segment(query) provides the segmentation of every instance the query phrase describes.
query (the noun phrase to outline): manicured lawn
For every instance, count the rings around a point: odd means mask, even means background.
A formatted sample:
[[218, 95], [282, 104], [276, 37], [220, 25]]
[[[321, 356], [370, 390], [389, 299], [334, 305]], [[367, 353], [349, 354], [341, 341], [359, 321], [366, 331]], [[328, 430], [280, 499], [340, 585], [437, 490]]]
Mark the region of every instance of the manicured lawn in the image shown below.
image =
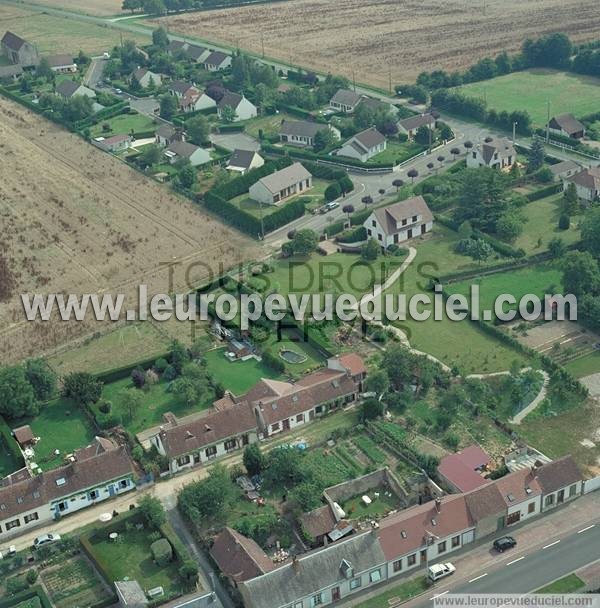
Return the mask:
[[567, 362], [564, 366], [570, 373], [579, 378], [600, 372], [600, 352], [597, 351], [571, 361]]
[[536, 593], [553, 594], [563, 594], [574, 593], [586, 585], [576, 574], [572, 573], [564, 577], [553, 582], [548, 585], [537, 590]]
[[178, 564], [175, 560], [163, 567], [156, 565], [152, 557], [150, 549], [151, 541], [147, 530], [128, 529], [122, 528], [118, 532], [117, 542], [108, 540], [108, 533], [104, 530], [98, 530], [89, 540], [94, 556], [104, 567], [110, 581], [131, 580], [137, 580], [143, 589], [151, 589], [162, 585], [166, 595], [181, 591], [178, 575]]
[[171, 412], [180, 417], [211, 407], [215, 395], [211, 392], [206, 393], [205, 399], [199, 404], [190, 406], [179, 396], [169, 391], [169, 383], [161, 381], [151, 387], [146, 391], [142, 391], [143, 402], [139, 410], [133, 410], [131, 418], [127, 402], [125, 390], [134, 388], [131, 378], [126, 378], [105, 385], [103, 391], [103, 397], [112, 403], [112, 411], [121, 416], [123, 424], [130, 432], [136, 433], [163, 422], [163, 414]]
[[128, 324], [105, 334], [88, 339], [80, 345], [49, 357], [48, 362], [60, 375], [73, 371], [84, 371], [94, 373], [100, 373], [130, 364], [145, 358], [162, 355], [169, 350], [169, 338], [160, 333], [151, 322], [141, 322], [136, 324]]
[[[65, 456], [77, 449], [90, 444], [96, 434], [86, 416], [72, 401], [60, 398], [43, 405], [39, 415], [32, 419], [24, 419], [14, 424], [15, 427], [24, 424], [29, 424], [32, 429], [34, 436], [40, 436], [40, 441], [35, 445], [36, 462], [42, 470], [48, 470], [63, 464]], [[54, 455], [54, 450], [60, 450], [59, 455]]]
[[409, 599], [426, 591], [429, 587], [427, 580], [425, 576], [419, 576], [390, 589], [377, 596], [358, 604], [356, 608], [388, 608], [391, 603], [401, 602]]
[[[394, 509], [398, 508], [400, 503], [396, 495], [386, 496], [384, 492], [390, 492], [383, 488], [379, 488], [354, 497], [343, 503], [342, 508], [349, 519], [361, 519], [378, 518], [382, 517]], [[372, 501], [368, 506], [362, 501], [362, 495], [368, 495]], [[379, 497], [375, 497], [375, 492], [379, 492]]]
[[515, 248], [523, 248], [529, 255], [547, 250], [550, 240], [556, 237], [560, 238], [567, 246], [581, 239], [578, 227], [578, 216], [571, 217], [571, 227], [567, 230], [558, 230], [558, 222], [561, 211], [562, 192], [533, 202], [527, 205], [521, 210], [526, 220], [523, 232], [514, 243]]
[[[154, 131], [157, 127], [155, 121], [150, 117], [137, 113], [132, 114], [122, 114], [106, 120], [102, 120], [91, 128], [91, 135], [94, 137], [102, 136], [107, 137], [119, 134], [130, 134], [132, 130], [135, 132], [141, 132]], [[103, 124], [110, 124], [110, 131], [103, 131]]]
[[[393, 324], [405, 332], [412, 346], [422, 351], [432, 354], [450, 366], [456, 365], [462, 373], [492, 372], [509, 369], [512, 361], [516, 360], [523, 364], [525, 360], [523, 355], [489, 336], [467, 320], [460, 322], [451, 321], [444, 315], [442, 321], [435, 321], [432, 314], [428, 320], [419, 322], [413, 319], [405, 321], [394, 321]], [[385, 293], [397, 294], [404, 293], [408, 299], [415, 294], [432, 294], [428, 290], [428, 282], [431, 277], [442, 276], [447, 273], [478, 268], [478, 264], [467, 257], [457, 254], [454, 250], [459, 235], [437, 224], [434, 228], [433, 237], [421, 242], [416, 240], [413, 245], [417, 250], [417, 255], [400, 280]], [[490, 259], [488, 263], [493, 263], [499, 260]]]
[[488, 80], [465, 85], [459, 88], [464, 93], [470, 96], [487, 99], [487, 107], [500, 111], [527, 110], [536, 126], [544, 126], [547, 119], [547, 100], [550, 100], [550, 116], [568, 112], [580, 117], [595, 112], [600, 106], [600, 80], [592, 77], [546, 69], [535, 69], [514, 73]]
[[299, 120], [299, 119], [285, 113], [279, 113], [277, 114], [267, 115], [239, 123], [245, 125], [245, 133], [255, 138], [258, 138], [261, 129], [264, 137], [267, 138], [278, 135], [282, 120]]
[[[527, 294], [534, 294], [542, 298], [546, 294], [560, 293], [562, 289], [562, 272], [558, 266], [547, 264], [499, 273], [466, 281], [450, 284], [447, 288], [449, 292], [469, 297], [471, 285], [479, 285], [480, 293], [480, 310], [493, 310], [495, 300], [502, 294], [512, 294], [518, 300]], [[504, 310], [516, 309], [517, 306], [504, 305]]]
[[398, 164], [408, 159], [425, 150], [427, 146], [423, 146], [414, 142], [399, 142], [392, 140], [388, 140], [387, 143], [386, 150], [378, 154], [369, 160], [366, 164], [381, 163]]
[[216, 380], [236, 395], [244, 394], [248, 390], [262, 378], [277, 378], [278, 374], [262, 363], [253, 358], [245, 361], [240, 360], [231, 362], [225, 356], [226, 349], [217, 349], [206, 352], [204, 356], [207, 363], [207, 368]]

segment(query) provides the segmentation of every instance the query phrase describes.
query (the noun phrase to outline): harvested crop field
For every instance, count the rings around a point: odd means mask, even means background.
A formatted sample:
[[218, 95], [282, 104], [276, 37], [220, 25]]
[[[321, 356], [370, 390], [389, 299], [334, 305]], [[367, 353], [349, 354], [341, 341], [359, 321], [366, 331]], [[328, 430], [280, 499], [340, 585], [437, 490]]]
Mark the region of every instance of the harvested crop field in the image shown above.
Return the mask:
[[35, 0], [35, 4], [45, 6], [79, 12], [87, 14], [99, 16], [118, 15], [122, 13], [122, 0]]
[[[110, 321], [96, 322], [87, 316], [85, 322], [25, 322], [19, 298], [20, 293], [97, 293], [124, 294], [126, 306], [133, 306], [139, 283], [147, 284], [149, 294], [183, 292], [225, 268], [256, 255], [257, 247], [250, 240], [203, 213], [199, 208], [61, 128], [7, 100], [0, 98], [0, 153], [2, 157], [2, 178], [0, 182], [0, 252], [7, 261], [16, 283], [10, 302], [0, 305], [0, 361], [14, 361], [35, 352], [40, 353], [78, 337], [114, 328]], [[169, 267], [173, 269], [171, 282]]]
[[596, 0], [538, 0], [534, 1], [506, 0], [501, 2], [454, 0], [377, 0], [367, 3], [362, 0], [352, 0], [342, 3], [331, 0], [290, 0], [281, 2], [188, 14], [159, 19], [171, 30], [261, 53], [261, 36], [264, 41], [265, 55], [291, 64], [352, 77], [353, 71], [357, 81], [388, 88], [390, 71], [393, 83], [412, 81], [420, 71], [440, 68], [455, 70], [469, 66], [480, 58], [492, 55], [502, 50], [517, 51], [524, 39], [557, 30], [566, 32], [576, 41], [592, 39], [600, 33], [600, 14]]
[[76, 55], [80, 49], [88, 53], [95, 54], [110, 50], [119, 43], [122, 37], [135, 40], [147, 44], [151, 37], [136, 33], [124, 32], [118, 29], [88, 21], [69, 19], [56, 15], [43, 12], [43, 7], [37, 10], [0, 4], [0, 35], [9, 30], [34, 43], [41, 53], [69, 53]]

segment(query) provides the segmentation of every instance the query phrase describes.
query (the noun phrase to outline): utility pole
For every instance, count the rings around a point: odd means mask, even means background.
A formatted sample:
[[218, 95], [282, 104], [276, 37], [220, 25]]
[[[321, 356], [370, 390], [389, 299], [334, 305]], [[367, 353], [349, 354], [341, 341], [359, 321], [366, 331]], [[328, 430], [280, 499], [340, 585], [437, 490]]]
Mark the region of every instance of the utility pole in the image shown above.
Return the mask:
[[513, 144], [515, 143], [516, 133], [516, 127], [518, 123], [519, 122], [514, 121], [513, 124], [513, 131], [512, 140]]
[[352, 73], [353, 89], [356, 93], [356, 87], [355, 72], [353, 68]]
[[550, 111], [550, 101], [548, 98], [547, 103], [547, 116], [546, 135], [546, 143], [550, 142], [549, 141], [549, 131]]
[[392, 89], [392, 79], [391, 68], [391, 64], [388, 64], [389, 76], [389, 92], [391, 96], [393, 92]]
[[264, 39], [264, 33], [265, 32], [261, 31], [261, 41], [262, 55], [263, 60], [265, 56]]

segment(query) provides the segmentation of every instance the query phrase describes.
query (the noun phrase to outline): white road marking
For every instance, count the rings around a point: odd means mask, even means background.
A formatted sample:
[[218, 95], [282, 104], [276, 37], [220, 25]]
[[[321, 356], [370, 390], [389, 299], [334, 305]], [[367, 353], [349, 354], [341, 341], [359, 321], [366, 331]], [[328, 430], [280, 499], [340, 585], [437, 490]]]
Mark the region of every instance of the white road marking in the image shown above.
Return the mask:
[[545, 546], [543, 546], [543, 549], [545, 549], [553, 546], [561, 542], [558, 540]]
[[508, 566], [520, 561], [526, 558], [524, 557], [526, 556], [522, 556], [518, 558], [507, 563], [506, 565]]
[[577, 534], [583, 533], [584, 532], [595, 527], [595, 524], [593, 524], [585, 528], [578, 531]]
[[430, 598], [430, 601], [432, 601], [436, 599], [441, 596], [445, 595], [445, 594], [449, 593], [449, 590], [447, 590]]
[[467, 582], [471, 583], [474, 582], [488, 575], [488, 573], [485, 573], [472, 579]]

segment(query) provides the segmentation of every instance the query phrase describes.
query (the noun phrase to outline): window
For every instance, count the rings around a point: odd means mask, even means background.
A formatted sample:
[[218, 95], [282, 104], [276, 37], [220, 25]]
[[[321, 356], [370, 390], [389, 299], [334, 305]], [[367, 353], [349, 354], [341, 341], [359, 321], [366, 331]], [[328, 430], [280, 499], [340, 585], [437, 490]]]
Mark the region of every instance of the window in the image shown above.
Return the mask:
[[376, 227], [377, 223], [376, 225], [376, 220], [372, 220], [372, 226], [375, 227]]
[[535, 502], [532, 502], [528, 504], [528, 514], [534, 513], [535, 511]]
[[378, 569], [371, 572], [370, 571], [369, 578], [371, 583], [375, 583], [380, 581], [381, 579], [381, 573], [379, 569]]
[[206, 447], [205, 453], [207, 458], [211, 458], [215, 457], [217, 453], [217, 449], [216, 446], [211, 446], [207, 448]]
[[454, 536], [456, 537], [452, 537], [451, 544], [452, 548], [454, 548], [460, 546], [460, 536]]
[[26, 524], [32, 521], [35, 521], [39, 519], [37, 511], [33, 513], [29, 514], [24, 517], [24, 523]]
[[413, 224], [415, 222], [417, 222], [418, 216], [413, 216], [412, 219]]
[[553, 505], [554, 501], [554, 495], [552, 494], [550, 495], [548, 495], [545, 499], [545, 506], [549, 506]]
[[569, 497], [572, 497], [576, 495], [577, 491], [577, 486], [578, 485], [574, 484], [570, 486], [569, 491]]
[[127, 479], [122, 479], [124, 480], [120, 480], [118, 484], [119, 488], [122, 489], [127, 488], [129, 485], [129, 480]]
[[361, 577], [356, 577], [350, 581], [350, 589], [353, 590], [357, 589], [361, 587], [362, 583]]
[[366, 230], [368, 231], [367, 232], [368, 236], [372, 236], [372, 232], [370, 228]]
[[474, 152], [476, 151], [472, 152], [472, 158], [476, 158], [476, 152]]
[[400, 572], [402, 569], [402, 561], [401, 559], [393, 562], [393, 572]]
[[91, 490], [89, 494], [89, 499], [92, 500], [96, 500], [98, 499], [100, 495], [98, 490]]
[[190, 458], [188, 454], [177, 459], [177, 463], [179, 466], [183, 466], [189, 463], [190, 462]]
[[304, 422], [304, 416], [303, 414], [299, 414], [298, 416], [297, 414], [296, 421], [297, 423], [301, 423]]
[[312, 597], [312, 606], [317, 606], [323, 604], [322, 593], [318, 593]]
[[438, 543], [438, 553], [442, 553], [446, 551], [446, 541], [441, 541], [443, 542]]
[[280, 430], [280, 423], [278, 422], [271, 425], [273, 426], [271, 428], [272, 432], [275, 432]]
[[20, 521], [19, 519], [15, 519], [6, 523], [5, 528], [6, 526], [6, 531], [7, 531], [13, 528], [20, 527]]
[[416, 554], [413, 554], [408, 556], [407, 561], [408, 566], [410, 566], [415, 565], [416, 561]]
[[237, 447], [237, 443], [235, 439], [231, 439], [224, 442], [224, 446], [226, 451], [229, 451], [234, 449]]
[[378, 240], [380, 241], [384, 240], [382, 238], [382, 236], [379, 232], [378, 235]]

